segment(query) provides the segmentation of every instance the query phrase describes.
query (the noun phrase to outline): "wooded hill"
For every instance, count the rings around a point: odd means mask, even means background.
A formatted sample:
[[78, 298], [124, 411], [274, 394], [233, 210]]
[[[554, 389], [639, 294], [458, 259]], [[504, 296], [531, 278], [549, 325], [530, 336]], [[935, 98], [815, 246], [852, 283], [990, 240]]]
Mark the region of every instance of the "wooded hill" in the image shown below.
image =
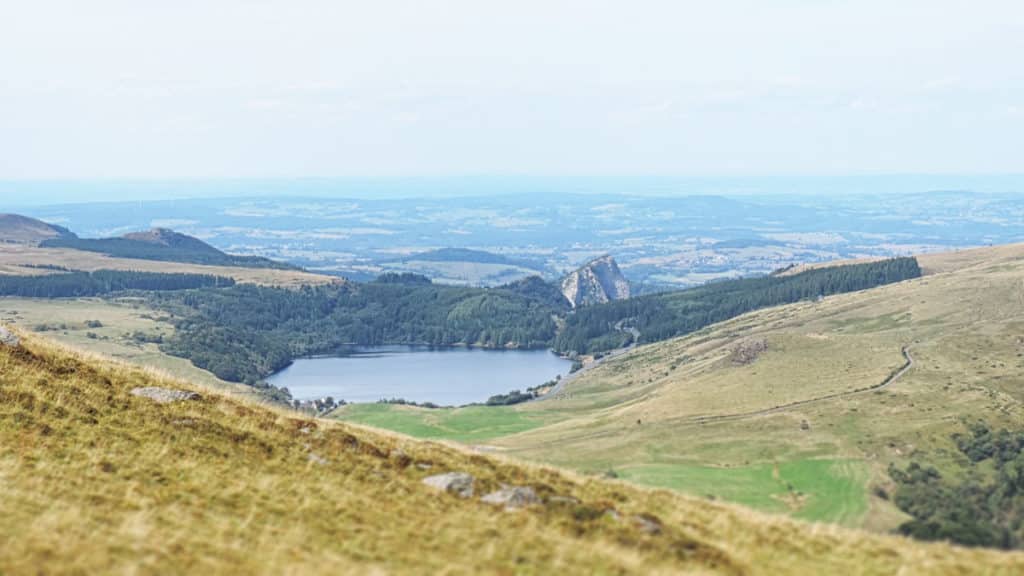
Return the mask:
[[164, 229], [155, 229], [148, 232], [127, 235], [123, 237], [107, 238], [80, 238], [71, 234], [43, 241], [40, 245], [45, 248], [67, 248], [104, 254], [113, 257], [176, 262], [209, 265], [283, 269], [298, 269], [293, 265], [255, 256], [241, 256], [228, 254], [196, 238]]

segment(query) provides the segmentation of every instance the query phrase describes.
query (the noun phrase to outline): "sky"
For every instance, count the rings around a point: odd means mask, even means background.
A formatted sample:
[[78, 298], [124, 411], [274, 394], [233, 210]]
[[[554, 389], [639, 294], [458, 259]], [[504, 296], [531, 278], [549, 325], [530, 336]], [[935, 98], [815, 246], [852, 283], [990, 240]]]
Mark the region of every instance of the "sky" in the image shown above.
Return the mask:
[[0, 0], [0, 180], [386, 178], [492, 175], [568, 176], [641, 175], [707, 176], [889, 174], [1024, 174], [1024, 1], [913, 0], [516, 1], [149, 0]]

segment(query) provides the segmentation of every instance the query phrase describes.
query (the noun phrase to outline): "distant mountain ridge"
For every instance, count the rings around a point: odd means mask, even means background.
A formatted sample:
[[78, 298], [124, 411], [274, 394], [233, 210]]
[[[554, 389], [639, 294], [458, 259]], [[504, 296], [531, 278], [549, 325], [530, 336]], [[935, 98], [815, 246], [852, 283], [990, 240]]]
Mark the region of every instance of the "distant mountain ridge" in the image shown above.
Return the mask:
[[63, 237], [75, 237], [68, 229], [36, 219], [16, 214], [0, 214], [0, 243], [31, 245], [38, 245], [47, 240]]
[[608, 254], [590, 261], [564, 277], [561, 283], [561, 292], [573, 307], [584, 306], [629, 298], [631, 293], [629, 283], [622, 274], [614, 258]]
[[67, 248], [105, 254], [114, 257], [211, 265], [233, 266], [255, 268], [299, 269], [293, 265], [257, 256], [241, 256], [228, 254], [197, 238], [165, 228], [154, 228], [150, 230], [130, 233], [119, 237], [103, 238], [81, 238], [66, 228], [17, 214], [0, 214], [0, 243], [35, 246], [47, 248]]
[[540, 271], [546, 270], [543, 262], [522, 258], [511, 257], [501, 254], [477, 249], [453, 247], [446, 247], [438, 249], [404, 255], [386, 260], [386, 262], [409, 262], [413, 261], [428, 262], [465, 262], [481, 264], [494, 264], [517, 267]]
[[179, 233], [167, 228], [154, 228], [147, 231], [129, 233], [120, 237], [128, 240], [173, 248], [213, 254], [224, 254], [223, 252], [205, 242], [194, 237]]

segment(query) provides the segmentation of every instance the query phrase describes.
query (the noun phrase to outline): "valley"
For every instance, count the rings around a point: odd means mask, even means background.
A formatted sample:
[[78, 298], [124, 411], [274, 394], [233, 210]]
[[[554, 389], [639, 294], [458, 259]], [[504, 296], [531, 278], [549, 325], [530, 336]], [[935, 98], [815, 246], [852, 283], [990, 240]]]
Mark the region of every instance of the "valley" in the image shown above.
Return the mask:
[[[1014, 429], [1022, 416], [1024, 299], [1024, 245], [1009, 245], [918, 257], [926, 276], [896, 284], [753, 312], [675, 339], [636, 348], [571, 380], [558, 394], [537, 402], [497, 409], [496, 419], [532, 419], [532, 426], [509, 434], [481, 423], [476, 430], [460, 425], [480, 418], [457, 409], [441, 415], [410, 407], [344, 407], [335, 417], [416, 434], [423, 423], [444, 421], [452, 439], [467, 438], [500, 453], [598, 474], [610, 474], [642, 483], [746, 503], [765, 510], [889, 531], [907, 518], [884, 496], [894, 487], [887, 473], [888, 464], [924, 460], [955, 477], [965, 470], [951, 437], [976, 420]], [[736, 354], [751, 342], [763, 342], [755, 357]], [[905, 346], [915, 362], [887, 387], [878, 386], [906, 368]], [[433, 427], [430, 437], [444, 437], [443, 428]]]
[[[614, 258], [598, 258], [569, 276], [559, 285], [535, 277], [494, 288], [445, 285], [411, 273], [386, 273], [371, 282], [348, 281], [289, 268], [213, 265], [121, 257], [47, 246], [3, 245], [12, 286], [46, 286], [49, 279], [78, 270], [100, 278], [169, 282], [215, 282], [206, 286], [134, 291], [108, 287], [97, 298], [0, 298], [2, 321], [73, 346], [243, 397], [310, 408], [306, 398], [265, 382], [297, 358], [336, 353], [351, 346], [419, 345], [558, 350], [584, 367], [537, 398], [532, 392], [507, 404], [442, 408], [374, 401], [401, 392], [347, 398], [371, 402], [342, 405], [329, 418], [429, 439], [459, 442], [479, 452], [572, 469], [589, 477], [614, 478], [801, 518], [891, 533], [911, 518], [892, 498], [900, 490], [891, 468], [922, 463], [955, 480], [969, 470], [953, 439], [976, 422], [1013, 430], [1024, 411], [1021, 384], [1024, 246], [1009, 245], [891, 259], [872, 259], [791, 268], [777, 274], [625, 298]], [[543, 384], [530, 381], [498, 393]], [[428, 392], [412, 399], [434, 405]]]
[[220, 0], [213, 2], [4, 2], [0, 63], [0, 576], [579, 576], [1024, 576], [1024, 75], [1024, 2], [808, 1], [483, 2]]

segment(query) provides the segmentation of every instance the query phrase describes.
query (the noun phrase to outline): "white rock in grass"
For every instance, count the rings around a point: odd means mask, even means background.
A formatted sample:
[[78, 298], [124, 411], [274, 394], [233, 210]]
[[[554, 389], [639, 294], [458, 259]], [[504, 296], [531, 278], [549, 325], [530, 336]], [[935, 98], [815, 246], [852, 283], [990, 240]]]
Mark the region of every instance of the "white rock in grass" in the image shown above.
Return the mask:
[[0, 345], [4, 345], [13, 347], [17, 347], [20, 343], [20, 339], [14, 334], [4, 327], [0, 326]]
[[159, 403], [168, 403], [196, 399], [200, 398], [200, 395], [194, 392], [156, 387], [140, 387], [131, 389], [130, 393], [133, 395], [148, 398]]
[[461, 472], [452, 472], [431, 476], [423, 479], [422, 482], [428, 486], [438, 490], [454, 494], [462, 498], [470, 498], [473, 494], [474, 477], [469, 474]]
[[482, 502], [494, 505], [502, 505], [507, 509], [512, 509], [521, 508], [539, 503], [540, 500], [533, 489], [529, 487], [506, 487], [498, 491], [488, 494], [481, 499]]

